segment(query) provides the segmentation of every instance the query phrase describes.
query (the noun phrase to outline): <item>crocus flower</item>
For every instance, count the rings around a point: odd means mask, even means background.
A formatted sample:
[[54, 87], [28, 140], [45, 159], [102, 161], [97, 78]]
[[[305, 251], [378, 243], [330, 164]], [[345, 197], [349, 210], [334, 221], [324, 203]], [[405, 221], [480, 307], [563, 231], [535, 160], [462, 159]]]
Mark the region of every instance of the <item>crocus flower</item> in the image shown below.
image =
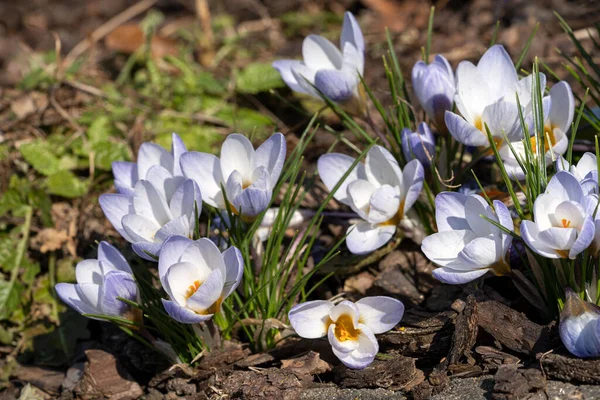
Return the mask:
[[220, 159], [210, 153], [188, 152], [181, 156], [181, 167], [185, 177], [193, 180], [198, 184], [205, 202], [210, 206], [223, 210], [228, 210], [221, 187], [225, 187], [226, 199], [230, 204], [230, 208], [234, 214], [239, 214], [243, 220], [252, 221], [269, 206], [272, 196], [272, 192], [277, 183], [284, 164], [286, 152], [286, 145], [284, 136], [280, 133], [276, 133], [255, 150], [250, 142], [245, 136], [238, 134], [232, 134], [228, 136], [222, 145]]
[[423, 61], [418, 61], [414, 66], [412, 70], [412, 83], [414, 91], [421, 105], [428, 116], [434, 121], [436, 126], [441, 133], [447, 133], [444, 117], [446, 112], [452, 109], [456, 89], [454, 73], [447, 59], [441, 55], [436, 55], [432, 63], [427, 64]]
[[[574, 114], [574, 99], [571, 88], [568, 83], [561, 81], [552, 87], [549, 95], [543, 100], [547, 108], [549, 103], [549, 112], [545, 114], [544, 133], [544, 151], [548, 163], [565, 153], [568, 147], [568, 137], [566, 133], [570, 127]], [[514, 154], [508, 146], [502, 146], [499, 151], [507, 172], [512, 178], [520, 180], [524, 179], [525, 173], [519, 164]], [[526, 147], [522, 140], [511, 144], [516, 154], [522, 161], [526, 160]], [[536, 136], [531, 136], [529, 139], [531, 143], [531, 149], [535, 155], [538, 150], [538, 146], [536, 142]]]
[[586, 196], [577, 178], [571, 173], [564, 171], [559, 171], [549, 182], [545, 192], [537, 197], [534, 204], [533, 215], [534, 221], [525, 220], [521, 222], [521, 234], [525, 242], [531, 250], [547, 258], [566, 258], [573, 259], [580, 253], [587, 249], [594, 239], [595, 229], [592, 216], [586, 213]]
[[574, 175], [581, 183], [592, 181], [598, 186], [598, 162], [594, 153], [587, 152], [581, 157], [577, 163], [572, 165], [561, 156], [557, 158], [555, 166], [557, 171], [568, 171]]
[[298, 304], [291, 309], [288, 315], [291, 324], [300, 337], [314, 339], [327, 336], [334, 353], [347, 367], [355, 369], [362, 369], [368, 366], [374, 359], [379, 349], [375, 335], [386, 332], [394, 328], [402, 318], [404, 311], [404, 305], [398, 300], [385, 296], [364, 297], [355, 303], [345, 300], [336, 305], [329, 301], [316, 300]]
[[508, 260], [508, 252], [513, 237], [480, 216], [484, 216], [498, 223], [510, 231], [514, 229], [512, 217], [509, 210], [501, 201], [495, 200], [492, 207], [480, 196], [475, 194], [469, 195], [453, 192], [442, 192], [436, 196], [435, 202], [436, 208], [436, 221], [439, 232], [426, 237], [423, 241], [421, 249], [430, 260], [442, 268], [434, 269], [433, 274], [435, 278], [445, 283], [454, 284], [463, 284], [474, 280], [489, 272], [499, 275], [504, 275], [510, 271]]
[[565, 304], [560, 316], [559, 333], [561, 339], [564, 345], [571, 354], [581, 358], [588, 358], [600, 356], [600, 308], [594, 304], [582, 300], [575, 292], [568, 288], [566, 291], [566, 297]]
[[120, 317], [139, 322], [142, 317], [138, 309], [134, 309], [122, 301], [118, 297], [138, 302], [138, 290], [130, 267], [123, 255], [115, 247], [104, 241], [99, 243], [97, 259], [87, 259], [78, 263], [76, 267], [76, 276], [77, 284], [63, 283], [58, 283], [55, 288], [57, 293], [61, 300], [81, 314], [93, 314]]
[[125, 194], [133, 194], [135, 185], [139, 179], [147, 179], [154, 174], [159, 174], [162, 176], [169, 176], [169, 179], [173, 181], [172, 186], [177, 186], [184, 180], [179, 163], [179, 157], [186, 151], [186, 146], [178, 135], [174, 133], [172, 135], [172, 147], [170, 153], [160, 145], [148, 142], [142, 144], [139, 149], [136, 163], [117, 161], [112, 163], [112, 169], [114, 177], [114, 184], [118, 193]]
[[[590, 193], [585, 196], [585, 211], [586, 215], [591, 216], [593, 220], [594, 224], [594, 237], [588, 249], [590, 255], [597, 257], [600, 253], [600, 212], [598, 212], [599, 201], [599, 197], [597, 193]], [[584, 188], [584, 184], [582, 184], [582, 188]], [[597, 283], [597, 279], [595, 282]], [[597, 189], [597, 182], [596, 187]]]
[[202, 199], [199, 188], [193, 180], [185, 180], [177, 186], [168, 174], [162, 173], [160, 168], [152, 167], [148, 176], [148, 180], [139, 180], [135, 185], [133, 194], [104, 194], [99, 197], [99, 203], [105, 215], [114, 227], [125, 239], [131, 243], [134, 250], [140, 257], [152, 261], [159, 256], [162, 243], [171, 235], [192, 236], [198, 222], [197, 217], [201, 211]]
[[175, 320], [182, 323], [193, 324], [208, 320], [215, 314], [220, 312], [222, 303], [237, 287], [241, 281], [243, 273], [243, 259], [240, 251], [236, 247], [231, 247], [222, 253], [211, 240], [204, 238], [195, 241], [183, 236], [171, 236], [164, 243], [159, 260], [158, 267], [160, 281], [171, 300], [162, 300], [165, 310]]
[[435, 154], [435, 140], [431, 131], [426, 123], [424, 121], [418, 125], [417, 132], [413, 132], [408, 128], [404, 128], [401, 133], [402, 147], [403, 153], [407, 161], [417, 159], [426, 167], [430, 166]]
[[342, 105], [355, 114], [361, 115], [366, 111], [364, 95], [360, 87], [360, 77], [364, 71], [364, 58], [365, 46], [363, 36], [357, 21], [350, 12], [345, 12], [340, 42], [341, 51], [326, 38], [316, 35], [310, 35], [304, 39], [302, 50], [303, 61], [291, 60], [278, 60], [273, 63], [273, 67], [278, 70], [286, 84], [294, 91], [311, 95], [320, 98], [319, 94], [315, 87], [328, 98]]
[[[485, 128], [486, 123], [498, 145], [504, 138], [504, 133], [510, 142], [515, 142], [523, 138], [523, 133], [520, 125], [519, 110], [516, 100], [516, 93], [526, 116], [531, 97], [531, 76], [519, 81], [515, 67], [504, 47], [500, 45], [495, 45], [486, 51], [476, 66], [468, 61], [462, 61], [459, 65], [456, 72], [456, 91], [455, 100], [456, 106], [462, 117], [450, 111], [445, 112], [445, 123], [450, 133], [458, 142], [472, 146], [488, 146], [489, 142]], [[545, 88], [545, 78], [539, 75]]]
[[[352, 171], [334, 194], [335, 199], [349, 206], [363, 220], [348, 227], [348, 234], [346, 241], [349, 250], [356, 254], [363, 254], [373, 251], [387, 243], [394, 234], [400, 221], [416, 201], [422, 189], [424, 176], [424, 169], [421, 163], [417, 160], [410, 161], [402, 171], [397, 162], [389, 151], [379, 146], [373, 146], [368, 153], [364, 164], [360, 163]], [[343, 154], [331, 153], [320, 157], [318, 161], [318, 172], [327, 189], [332, 190], [356, 160], [351, 157]]]

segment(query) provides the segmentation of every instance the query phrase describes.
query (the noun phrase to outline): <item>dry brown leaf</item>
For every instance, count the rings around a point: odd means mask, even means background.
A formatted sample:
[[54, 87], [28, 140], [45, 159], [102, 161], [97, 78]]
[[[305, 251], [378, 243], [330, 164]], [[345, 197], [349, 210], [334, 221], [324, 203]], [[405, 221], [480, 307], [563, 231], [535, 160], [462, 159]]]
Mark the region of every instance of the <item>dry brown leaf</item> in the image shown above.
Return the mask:
[[[119, 27], [112, 31], [105, 39], [105, 45], [110, 49], [129, 54], [134, 52], [144, 44], [144, 34], [140, 27], [136, 24], [127, 24]], [[153, 35], [151, 42], [151, 54], [153, 58], [161, 58], [167, 55], [172, 55], [174, 56], [178, 54], [177, 45], [176, 41], [157, 35]]]
[[35, 238], [35, 241], [39, 244], [39, 248], [41, 253], [45, 253], [61, 249], [64, 244], [71, 240], [67, 232], [63, 230], [57, 230], [53, 228], [45, 228], [40, 231]]
[[12, 111], [19, 119], [23, 119], [41, 110], [45, 109], [48, 105], [48, 98], [46, 94], [35, 92], [31, 92], [33, 93], [26, 94], [12, 101], [10, 105]]

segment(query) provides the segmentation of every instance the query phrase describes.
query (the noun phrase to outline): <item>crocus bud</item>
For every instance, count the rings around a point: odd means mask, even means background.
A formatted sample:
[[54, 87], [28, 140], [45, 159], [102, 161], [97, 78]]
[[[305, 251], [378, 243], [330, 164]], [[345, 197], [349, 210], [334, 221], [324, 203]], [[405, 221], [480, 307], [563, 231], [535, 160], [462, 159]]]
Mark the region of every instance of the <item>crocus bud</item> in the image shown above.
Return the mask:
[[571, 289], [567, 287], [565, 304], [560, 316], [559, 334], [564, 345], [571, 354], [581, 358], [588, 358], [600, 356], [600, 308], [594, 304], [581, 300], [579, 296]]
[[415, 93], [420, 103], [427, 114], [435, 123], [440, 133], [447, 133], [444, 119], [445, 111], [452, 109], [453, 100], [455, 93], [455, 81], [452, 69], [446, 58], [440, 55], [437, 55], [432, 63], [428, 64], [422, 61], [418, 61], [414, 66], [412, 72], [412, 82]]
[[130, 267], [123, 255], [114, 247], [106, 242], [100, 242], [97, 259], [87, 259], [78, 263], [76, 267], [76, 276], [77, 284], [63, 283], [57, 284], [55, 288], [57, 293], [61, 300], [81, 314], [93, 314], [120, 317], [137, 322], [141, 321], [141, 312], [118, 299], [120, 297], [132, 301], [138, 301], [138, 293], [137, 286]]
[[401, 134], [402, 146], [403, 153], [407, 162], [417, 158], [425, 167], [430, 166], [435, 154], [435, 140], [431, 131], [426, 123], [424, 121], [418, 125], [417, 132], [413, 132], [408, 128], [404, 128]]

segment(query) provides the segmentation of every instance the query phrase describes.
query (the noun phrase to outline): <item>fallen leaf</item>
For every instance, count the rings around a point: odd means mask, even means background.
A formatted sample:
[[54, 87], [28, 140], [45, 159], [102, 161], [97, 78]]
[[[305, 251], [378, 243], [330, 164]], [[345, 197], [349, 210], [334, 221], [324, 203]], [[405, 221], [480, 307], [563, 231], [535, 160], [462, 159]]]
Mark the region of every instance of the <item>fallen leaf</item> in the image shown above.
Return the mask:
[[[134, 52], [144, 45], [145, 41], [144, 34], [140, 27], [136, 24], [125, 24], [112, 31], [105, 39], [105, 45], [110, 49], [129, 54]], [[178, 53], [177, 42], [171, 39], [153, 34], [151, 41], [151, 54], [153, 58], [161, 58], [167, 55], [171, 55], [176, 56]]]

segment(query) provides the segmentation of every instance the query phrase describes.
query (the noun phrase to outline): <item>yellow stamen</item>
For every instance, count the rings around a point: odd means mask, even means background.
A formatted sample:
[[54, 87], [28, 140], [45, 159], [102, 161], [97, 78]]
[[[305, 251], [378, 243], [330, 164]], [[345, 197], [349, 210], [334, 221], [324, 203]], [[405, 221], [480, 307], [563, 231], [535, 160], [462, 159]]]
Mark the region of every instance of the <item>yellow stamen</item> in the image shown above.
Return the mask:
[[571, 222], [572, 221], [563, 218], [561, 222], [562, 222], [563, 229], [564, 228], [570, 228]]
[[195, 280], [192, 285], [191, 284], [186, 292], [186, 296], [185, 294], [186, 299], [190, 298], [199, 288], [201, 285], [203, 283], [198, 280]]
[[352, 317], [346, 314], [342, 314], [335, 322], [335, 326], [334, 331], [335, 337], [341, 342], [349, 340], [357, 340], [361, 331], [354, 328]]

